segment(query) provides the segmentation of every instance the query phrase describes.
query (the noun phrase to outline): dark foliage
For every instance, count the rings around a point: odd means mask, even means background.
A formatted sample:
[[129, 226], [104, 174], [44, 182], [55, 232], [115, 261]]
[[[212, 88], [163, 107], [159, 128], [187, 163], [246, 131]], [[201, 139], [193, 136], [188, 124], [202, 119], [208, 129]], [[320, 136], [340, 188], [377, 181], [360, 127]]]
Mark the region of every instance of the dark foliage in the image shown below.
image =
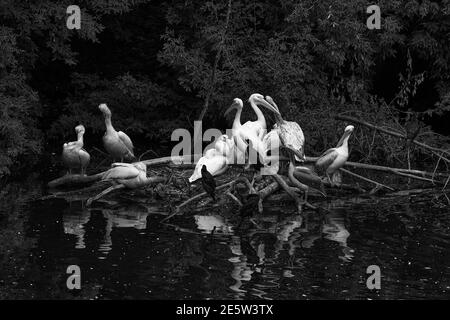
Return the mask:
[[[265, 0], [251, 1], [171, 1], [167, 2], [142, 0], [108, 1], [101, 0], [79, 1], [82, 12], [82, 30], [70, 30], [65, 27], [67, 1], [18, 1], [7, 0], [0, 3], [0, 173], [0, 177], [19, 171], [40, 159], [43, 153], [60, 152], [62, 143], [73, 138], [73, 127], [82, 122], [87, 128], [86, 147], [99, 146], [104, 124], [96, 106], [105, 102], [112, 108], [114, 123], [118, 128], [127, 130], [141, 150], [147, 150], [152, 144], [169, 145], [172, 130], [181, 127], [190, 128], [199, 115], [209, 94], [209, 107], [203, 128], [217, 126], [224, 129], [227, 124], [221, 114], [235, 96], [245, 99], [254, 92], [271, 95], [278, 103], [284, 118], [300, 122], [307, 137], [307, 153], [314, 155], [336, 143], [345, 125], [333, 119], [336, 114], [345, 112], [405, 133], [418, 131], [420, 139], [434, 145], [448, 146], [448, 142], [434, 131], [449, 134], [447, 124], [450, 107], [450, 49], [450, 1], [379, 1], [382, 17], [381, 30], [369, 30], [366, 26], [366, 7], [371, 4], [363, 0], [287, 1]], [[372, 161], [405, 162], [404, 147], [389, 138], [358, 129], [353, 140], [353, 157]], [[416, 160], [421, 162], [426, 155], [418, 153]], [[229, 4], [231, 9], [228, 24], [226, 19]]]

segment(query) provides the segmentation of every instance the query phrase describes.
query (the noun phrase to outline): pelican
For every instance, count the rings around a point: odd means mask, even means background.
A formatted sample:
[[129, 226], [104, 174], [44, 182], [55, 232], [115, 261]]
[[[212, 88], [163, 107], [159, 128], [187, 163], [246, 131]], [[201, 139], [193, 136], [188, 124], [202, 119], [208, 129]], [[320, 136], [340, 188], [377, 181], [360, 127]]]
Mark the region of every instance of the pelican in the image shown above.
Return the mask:
[[219, 175], [226, 171], [228, 165], [227, 158], [221, 154], [219, 154], [214, 148], [209, 150], [215, 150], [206, 155], [201, 157], [197, 163], [193, 173], [189, 179], [190, 184], [191, 183], [201, 178], [202, 178], [201, 170], [203, 166], [206, 166], [207, 171], [213, 176]]
[[101, 180], [111, 180], [119, 184], [123, 184], [127, 188], [133, 189], [141, 187], [149, 184], [152, 180], [147, 177], [147, 168], [145, 164], [141, 162], [137, 162], [132, 164], [124, 163], [113, 163], [112, 168], [105, 172]]
[[77, 168], [81, 168], [81, 174], [84, 175], [87, 167], [90, 161], [90, 156], [88, 152], [83, 148], [84, 144], [83, 140], [83, 136], [85, 132], [85, 129], [83, 125], [79, 125], [75, 127], [75, 131], [77, 134], [77, 141], [70, 142], [68, 143], [64, 143], [63, 147], [62, 160], [64, 164], [68, 169], [68, 173], [71, 174], [73, 169]]
[[121, 131], [116, 131], [113, 126], [111, 122], [111, 112], [106, 104], [100, 104], [99, 109], [103, 114], [105, 119], [106, 131], [103, 140], [104, 146], [107, 152], [115, 159], [119, 159], [122, 163], [124, 159], [131, 160], [135, 158], [133, 151], [133, 145], [131, 140], [128, 135]]
[[234, 139], [236, 145], [238, 149], [245, 153], [245, 151], [247, 148], [247, 144], [243, 138], [242, 140], [241, 133], [242, 125], [240, 119], [243, 108], [243, 103], [241, 99], [237, 98], [236, 97], [233, 101], [232, 105], [226, 110], [224, 114], [225, 116], [234, 109], [236, 109], [236, 112], [232, 127], [232, 135]]
[[297, 122], [291, 121], [287, 121], [283, 119], [279, 111], [278, 107], [274, 101], [270, 96], [266, 96], [265, 98], [272, 106], [278, 110], [278, 113], [275, 113], [276, 121], [275, 125], [273, 127], [274, 130], [277, 131], [281, 141], [284, 147], [290, 150], [295, 153], [295, 157], [297, 161], [305, 162], [304, 150], [305, 138], [302, 130], [300, 126]]
[[[287, 121], [283, 119], [275, 102], [269, 95], [264, 98], [279, 112], [275, 114], [276, 122], [270, 134], [273, 141], [278, 134], [279, 141], [284, 148], [288, 151], [290, 160], [288, 170], [288, 178], [294, 185], [304, 192], [304, 200], [306, 203], [309, 189], [308, 185], [303, 183], [298, 180], [294, 173], [298, 173], [302, 176], [302, 180], [310, 182], [316, 176], [319, 181], [321, 181], [314, 172], [307, 167], [300, 166], [295, 168], [295, 160], [303, 162], [305, 161], [304, 149], [305, 139], [303, 132], [299, 124], [293, 121]], [[323, 184], [320, 189], [323, 194]], [[269, 141], [265, 140], [265, 144], [267, 145]], [[271, 133], [275, 131], [275, 134]], [[268, 148], [266, 145], [266, 151]]]
[[236, 109], [236, 112], [232, 128], [232, 134], [238, 149], [245, 154], [248, 144], [244, 141], [248, 140], [252, 142], [253, 147], [260, 155], [264, 156], [265, 147], [262, 141], [266, 128], [266, 122], [262, 112], [257, 105], [261, 105], [278, 115], [279, 111], [266, 101], [261, 94], [252, 94], [249, 99], [250, 104], [257, 116], [257, 121], [248, 121], [242, 125], [240, 119], [243, 107], [242, 99], [235, 98], [232, 105], [226, 110], [224, 114], [228, 114], [231, 110]]
[[354, 126], [350, 125], [345, 128], [344, 133], [340, 140], [335, 148], [331, 148], [324, 152], [315, 163], [316, 168], [321, 171], [325, 171], [327, 178], [331, 185], [333, 184], [331, 177], [336, 171], [343, 167], [349, 156], [348, 145], [348, 140], [350, 136], [354, 129]]

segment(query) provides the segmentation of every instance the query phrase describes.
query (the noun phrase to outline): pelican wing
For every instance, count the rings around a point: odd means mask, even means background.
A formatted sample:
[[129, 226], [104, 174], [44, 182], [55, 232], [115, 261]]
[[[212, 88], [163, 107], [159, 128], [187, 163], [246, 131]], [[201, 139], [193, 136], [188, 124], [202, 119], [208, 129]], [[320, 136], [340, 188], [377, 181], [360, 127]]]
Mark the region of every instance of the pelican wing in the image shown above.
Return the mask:
[[276, 127], [279, 131], [280, 138], [285, 146], [295, 151], [296, 156], [296, 160], [301, 161], [305, 161], [304, 150], [305, 138], [302, 130], [298, 123], [291, 121], [283, 121], [282, 123], [278, 123]]
[[139, 171], [137, 168], [130, 164], [122, 163], [114, 163], [112, 168], [107, 171], [103, 177], [103, 180], [107, 180], [112, 179], [112, 180], [121, 179], [131, 179], [136, 177], [139, 175]]
[[279, 130], [277, 129], [272, 129], [268, 134], [264, 136], [263, 141], [263, 143], [265, 147], [266, 153], [269, 151], [277, 149], [280, 147], [281, 143], [279, 136]]
[[338, 156], [338, 151], [337, 153], [336, 148], [331, 148], [324, 152], [315, 163], [316, 167], [321, 168], [328, 168], [335, 160]]
[[119, 130], [118, 135], [120, 139], [131, 153], [133, 153], [133, 149], [134, 147], [132, 142], [128, 135], [121, 131], [120, 132]]
[[83, 166], [87, 166], [89, 164], [90, 160], [90, 156], [88, 152], [83, 148], [81, 148], [78, 152], [78, 157], [79, 155], [80, 162]]

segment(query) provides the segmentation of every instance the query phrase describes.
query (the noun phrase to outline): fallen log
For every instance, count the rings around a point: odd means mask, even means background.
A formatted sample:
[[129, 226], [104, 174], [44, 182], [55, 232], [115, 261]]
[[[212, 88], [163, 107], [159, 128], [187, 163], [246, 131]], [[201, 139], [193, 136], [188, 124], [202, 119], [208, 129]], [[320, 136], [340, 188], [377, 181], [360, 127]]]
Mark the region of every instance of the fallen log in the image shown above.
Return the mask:
[[341, 168], [340, 170], [343, 172], [355, 177], [362, 180], [370, 183], [375, 184], [376, 187], [382, 187], [386, 189], [391, 191], [395, 191], [395, 189], [391, 187], [385, 185], [373, 180], [362, 176], [354, 173], [348, 170]]
[[362, 163], [352, 162], [347, 161], [344, 166], [350, 166], [355, 168], [366, 169], [391, 173], [394, 171], [396, 172], [416, 175], [423, 176], [423, 177], [427, 176], [431, 177], [435, 176], [447, 178], [450, 176], [450, 174], [442, 173], [434, 172], [436, 173], [424, 171], [419, 170], [409, 169], [390, 167], [375, 165], [366, 164]]
[[48, 187], [50, 188], [54, 188], [62, 186], [78, 186], [92, 183], [101, 180], [102, 176], [103, 176], [104, 172], [103, 172], [96, 174], [88, 176], [89, 175], [73, 174], [68, 174], [59, 178], [53, 180], [48, 183]]
[[[334, 119], [340, 120], [347, 121], [359, 124], [376, 130], [392, 136], [407, 140], [410, 140], [407, 136], [399, 132], [397, 132], [375, 125], [360, 119], [355, 118], [350, 116], [342, 115], [337, 115]], [[450, 163], [450, 159], [442, 156], [445, 154], [450, 156], [450, 151], [428, 145], [415, 139], [411, 141], [411, 142], [420, 147], [431, 151], [445, 161]]]

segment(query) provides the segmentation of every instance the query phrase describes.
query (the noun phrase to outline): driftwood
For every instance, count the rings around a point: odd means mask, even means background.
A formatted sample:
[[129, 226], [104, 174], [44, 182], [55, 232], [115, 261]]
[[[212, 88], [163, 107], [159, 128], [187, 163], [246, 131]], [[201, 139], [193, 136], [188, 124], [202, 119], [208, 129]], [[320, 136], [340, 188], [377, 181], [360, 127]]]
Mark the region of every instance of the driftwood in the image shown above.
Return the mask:
[[93, 201], [99, 200], [100, 198], [113, 191], [116, 190], [121, 189], [126, 187], [122, 184], [117, 184], [119, 185], [115, 185], [111, 186], [104, 190], [100, 193], [95, 196], [88, 199], [86, 203], [87, 206], [89, 207]]
[[[358, 184], [344, 184], [334, 185], [314, 175], [309, 175], [299, 169], [295, 170], [291, 167], [288, 173], [291, 179], [287, 179], [285, 172], [281, 171], [277, 174], [272, 176], [273, 181], [260, 190], [256, 190], [253, 184], [245, 176], [240, 176], [217, 187], [216, 191], [224, 190], [223, 194], [242, 207], [242, 202], [231, 191], [232, 187], [239, 183], [244, 184], [249, 192], [260, 195], [259, 210], [262, 211], [262, 201], [274, 194], [281, 189], [288, 196], [293, 199], [299, 212], [301, 212], [303, 206], [313, 209], [317, 208], [308, 202], [306, 198], [301, 202], [299, 195], [303, 192], [290, 183], [293, 179], [314, 189], [325, 196], [325, 191], [323, 186], [360, 193], [368, 192]], [[450, 173], [437, 172], [437, 165], [433, 172], [401, 168], [397, 168], [353, 162], [346, 162], [345, 167], [340, 169], [343, 172], [367, 183], [376, 185], [369, 193], [372, 194], [380, 189], [385, 189], [392, 192], [396, 191], [395, 188], [356, 173], [346, 169], [351, 168], [383, 172], [405, 178], [442, 186], [444, 191], [450, 180]], [[141, 161], [147, 168], [152, 167], [164, 166], [165, 168], [190, 169], [195, 166], [194, 160], [202, 156], [192, 154], [184, 156], [170, 156]], [[48, 187], [53, 188], [64, 186], [78, 186], [101, 181], [106, 171], [91, 175], [67, 175], [49, 182]], [[390, 135], [403, 139], [409, 139], [406, 135], [351, 117], [339, 114], [336, 119], [357, 123]], [[184, 201], [176, 207], [174, 212], [166, 217], [164, 222], [180, 212], [186, 206], [207, 196], [207, 192], [201, 192]], [[439, 160], [450, 161], [442, 155], [450, 155], [449, 151], [430, 146], [411, 138], [411, 142], [440, 156]], [[118, 184], [109, 187], [95, 196], [88, 199], [87, 205], [115, 190], [125, 188], [125, 186]], [[173, 179], [173, 170], [168, 179], [158, 175], [149, 178], [150, 184], [165, 182], [164, 188], [168, 188]], [[319, 157], [306, 157], [306, 163], [315, 163]], [[291, 159], [281, 156], [278, 161], [285, 162]], [[242, 166], [237, 164], [233, 164], [229, 167]], [[184, 190], [182, 188], [177, 191], [182, 194]], [[153, 174], [159, 174], [157, 170], [153, 170]]]
[[[355, 118], [350, 116], [342, 115], [337, 115], [334, 119], [340, 120], [347, 121], [359, 124], [376, 130], [392, 136], [407, 140], [410, 140], [410, 138], [403, 134], [399, 132], [394, 131], [372, 124], [360, 119]], [[446, 155], [450, 156], [450, 151], [428, 145], [415, 139], [414, 138], [411, 142], [416, 145], [424, 149], [432, 151], [436, 155], [446, 162], [450, 162], [450, 160], [442, 155]]]
[[78, 186], [92, 183], [101, 180], [102, 176], [103, 176], [104, 172], [103, 172], [96, 174], [88, 176], [89, 175], [73, 174], [68, 174], [66, 175], [51, 181], [48, 183], [48, 187], [51, 188], [56, 188], [62, 186]]
[[340, 170], [343, 172], [362, 180], [370, 183], [375, 184], [376, 187], [381, 187], [386, 188], [386, 189], [391, 191], [395, 191], [394, 188], [390, 187], [373, 180], [362, 176], [354, 173], [348, 170], [341, 168]]

